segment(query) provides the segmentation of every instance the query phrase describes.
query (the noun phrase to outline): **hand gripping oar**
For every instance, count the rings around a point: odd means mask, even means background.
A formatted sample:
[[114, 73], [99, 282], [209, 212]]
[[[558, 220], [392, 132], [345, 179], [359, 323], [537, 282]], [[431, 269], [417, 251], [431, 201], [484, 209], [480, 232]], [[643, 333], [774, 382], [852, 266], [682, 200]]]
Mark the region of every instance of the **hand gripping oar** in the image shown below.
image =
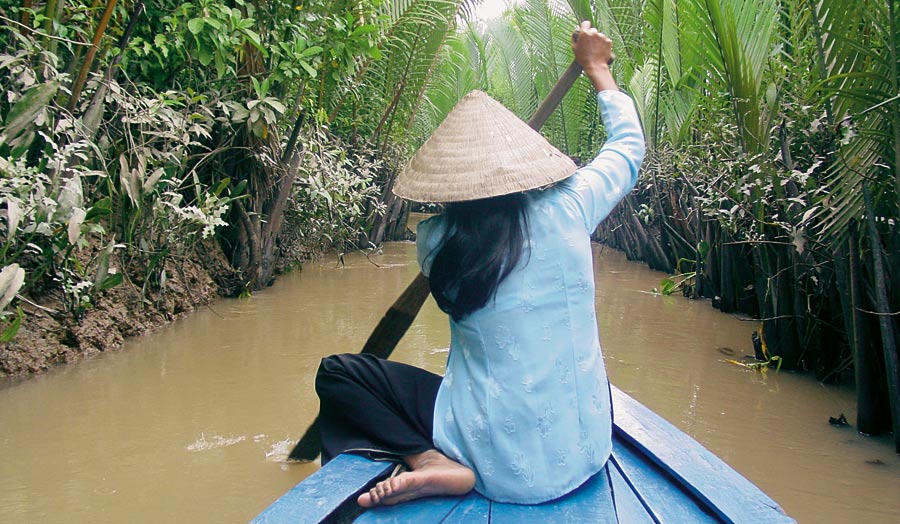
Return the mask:
[[[388, 358], [415, 318], [428, 296], [430, 291], [427, 278], [420, 272], [385, 314], [371, 334], [360, 353], [372, 354], [381, 358]], [[564, 96], [582, 73], [582, 66], [574, 61], [565, 71], [527, 124], [535, 130], [539, 130], [559, 104]], [[291, 452], [288, 458], [292, 460], [307, 461], [314, 460], [321, 451], [321, 443], [318, 416]]]

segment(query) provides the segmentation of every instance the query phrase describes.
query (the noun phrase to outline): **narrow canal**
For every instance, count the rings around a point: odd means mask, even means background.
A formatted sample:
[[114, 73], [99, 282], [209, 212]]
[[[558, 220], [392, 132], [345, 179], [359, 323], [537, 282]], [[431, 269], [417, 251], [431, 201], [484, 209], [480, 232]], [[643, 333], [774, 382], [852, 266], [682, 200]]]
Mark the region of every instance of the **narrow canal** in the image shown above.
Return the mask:
[[[388, 244], [380, 256], [348, 255], [341, 267], [332, 259], [281, 277], [274, 287], [247, 300], [224, 300], [150, 336], [129, 342], [124, 349], [0, 388], [0, 520], [7, 524], [183, 523], [200, 524], [244, 523], [316, 468], [311, 464], [284, 464], [283, 458], [318, 410], [311, 383], [319, 358], [329, 353], [358, 350], [382, 314], [416, 274], [412, 244]], [[842, 413], [855, 420], [852, 390], [823, 386], [806, 377], [771, 371], [764, 376], [725, 362], [752, 352], [749, 335], [756, 325], [713, 310], [706, 302], [649, 294], [663, 275], [597, 246], [598, 307], [606, 362], [613, 382], [699, 440], [768, 493], [802, 524], [900, 522], [900, 461], [886, 441], [861, 437], [851, 428], [829, 427], [827, 418]], [[443, 315], [430, 300], [395, 354], [395, 358], [441, 372], [446, 353], [448, 330]]]

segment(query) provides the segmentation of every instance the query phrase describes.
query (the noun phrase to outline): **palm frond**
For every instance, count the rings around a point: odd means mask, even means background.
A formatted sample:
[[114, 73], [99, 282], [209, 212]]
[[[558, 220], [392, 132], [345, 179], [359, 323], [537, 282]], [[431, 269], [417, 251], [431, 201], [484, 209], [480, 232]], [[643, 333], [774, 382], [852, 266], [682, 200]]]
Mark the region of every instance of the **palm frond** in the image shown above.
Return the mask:
[[452, 35], [461, 17], [477, 3], [473, 0], [401, 0], [384, 2], [381, 13], [386, 37], [382, 50], [383, 59], [373, 63], [362, 80], [366, 99], [366, 114], [363, 119], [370, 126], [368, 131], [373, 139], [384, 140], [399, 128], [403, 135], [414, 121], [430, 78], [441, 60], [441, 51], [448, 36]]
[[869, 185], [880, 208], [890, 215], [898, 214], [900, 187], [900, 107], [896, 100], [900, 90], [900, 43], [898, 37], [900, 14], [893, 0], [883, 3], [857, 3], [823, 0], [813, 6], [819, 38], [822, 82], [817, 85], [830, 111], [830, 124], [844, 134], [844, 139], [836, 152], [830, 171], [830, 200], [824, 219], [825, 233], [832, 235], [843, 235], [850, 221], [862, 217], [865, 211], [861, 188], [865, 182]]
[[486, 89], [486, 61], [482, 53], [483, 45], [480, 35], [469, 24], [464, 30], [448, 38], [434, 77], [442, 80], [429, 83], [423, 96], [421, 107], [411, 125], [408, 139], [414, 147], [419, 145], [443, 120], [449, 112], [463, 96], [473, 89]]

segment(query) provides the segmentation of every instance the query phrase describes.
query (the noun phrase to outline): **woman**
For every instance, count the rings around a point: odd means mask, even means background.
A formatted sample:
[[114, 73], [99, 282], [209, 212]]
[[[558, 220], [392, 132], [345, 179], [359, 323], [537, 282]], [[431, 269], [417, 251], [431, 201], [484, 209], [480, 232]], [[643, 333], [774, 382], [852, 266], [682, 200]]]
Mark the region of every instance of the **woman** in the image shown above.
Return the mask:
[[613, 58], [610, 40], [584, 21], [572, 50], [596, 90], [609, 138], [594, 161], [577, 171], [569, 159], [485, 94], [468, 94], [420, 149], [399, 178], [394, 193], [413, 200], [447, 203], [445, 212], [418, 224], [417, 257], [439, 307], [450, 315], [451, 349], [444, 379], [421, 369], [362, 355], [340, 355], [324, 359], [316, 382], [320, 397], [324, 461], [343, 451], [366, 452], [403, 461], [410, 469], [378, 484], [357, 500], [362, 507], [393, 504], [425, 496], [465, 494], [473, 488], [494, 501], [529, 504], [551, 500], [572, 491], [603, 468], [611, 452], [611, 404], [597, 330], [590, 233], [634, 186], [644, 151], [644, 141], [632, 100], [618, 90], [608, 67]]

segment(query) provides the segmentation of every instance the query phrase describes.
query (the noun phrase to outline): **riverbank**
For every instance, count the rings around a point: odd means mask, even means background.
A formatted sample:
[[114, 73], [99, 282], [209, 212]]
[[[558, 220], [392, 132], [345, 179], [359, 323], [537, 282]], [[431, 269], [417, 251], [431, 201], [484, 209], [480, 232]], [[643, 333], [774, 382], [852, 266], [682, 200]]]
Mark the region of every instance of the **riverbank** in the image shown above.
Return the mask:
[[[214, 257], [204, 265], [185, 259], [167, 261], [165, 285], [148, 286], [134, 278], [125, 278], [121, 284], [96, 296], [80, 315], [67, 314], [61, 301], [49, 295], [35, 300], [21, 303], [25, 315], [19, 331], [11, 341], [0, 344], [0, 377], [19, 377], [43, 372], [56, 365], [73, 363], [89, 356], [119, 348], [127, 338], [148, 334], [198, 308], [210, 304], [220, 296], [227, 293], [223, 287], [232, 271], [221, 266], [228, 263], [219, 257]], [[124, 271], [130, 277], [143, 274], [136, 266]]]
[[[19, 302], [25, 315], [18, 332], [10, 342], [0, 343], [0, 378], [24, 377], [44, 372], [57, 365], [74, 363], [86, 357], [118, 349], [128, 338], [149, 334], [199, 308], [209, 305], [220, 298], [242, 295], [244, 281], [240, 276], [240, 271], [233, 268], [217, 243], [210, 239], [198, 244], [190, 256], [171, 257], [166, 260], [166, 277], [163, 285], [146, 283], [147, 263], [117, 261], [125, 276], [123, 283], [95, 296], [79, 316], [67, 311], [61, 300], [49, 294], [39, 298], [29, 297]], [[333, 253], [334, 249], [315, 242], [299, 240], [288, 234], [284, 240], [275, 268], [276, 275], [296, 271], [304, 263]], [[413, 230], [418, 222], [430, 215], [415, 212], [409, 219], [407, 226]], [[92, 258], [83, 254], [81, 258]]]

